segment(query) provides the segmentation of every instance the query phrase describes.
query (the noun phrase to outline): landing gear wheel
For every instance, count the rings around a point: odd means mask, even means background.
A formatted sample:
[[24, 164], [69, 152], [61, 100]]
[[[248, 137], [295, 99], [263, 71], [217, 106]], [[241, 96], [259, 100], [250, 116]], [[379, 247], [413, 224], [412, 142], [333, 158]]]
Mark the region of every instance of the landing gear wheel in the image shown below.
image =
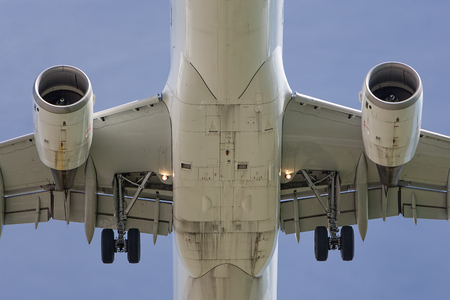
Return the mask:
[[326, 261], [328, 257], [329, 244], [328, 235], [328, 231], [326, 227], [322, 226], [318, 226], [315, 230], [314, 243], [314, 247], [315, 257], [317, 261]]
[[114, 233], [112, 229], [103, 229], [101, 237], [101, 252], [102, 262], [106, 264], [112, 264], [114, 260], [115, 246]]
[[343, 226], [341, 230], [340, 245], [341, 256], [344, 261], [349, 261], [353, 260], [354, 254], [354, 232], [352, 227], [350, 226]]
[[128, 258], [129, 263], [139, 263], [140, 259], [140, 233], [139, 229], [134, 228], [130, 228], [128, 232], [127, 248], [127, 252]]

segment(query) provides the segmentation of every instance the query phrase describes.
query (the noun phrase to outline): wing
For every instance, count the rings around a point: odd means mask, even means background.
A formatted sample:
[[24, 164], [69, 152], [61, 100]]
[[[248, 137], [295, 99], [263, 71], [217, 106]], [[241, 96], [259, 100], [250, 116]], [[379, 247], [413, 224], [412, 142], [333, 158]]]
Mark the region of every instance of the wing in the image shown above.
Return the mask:
[[[323, 207], [308, 184], [301, 170], [307, 170], [310, 178], [315, 182], [314, 186], [320, 195], [327, 196], [329, 191], [325, 178], [328, 171], [337, 171], [341, 178], [338, 222], [339, 226], [358, 224], [357, 181], [357, 168], [359, 159], [364, 151], [361, 129], [361, 111], [356, 110], [296, 93], [286, 107], [283, 127], [282, 174], [292, 174], [290, 180], [284, 177], [281, 180], [281, 228], [286, 234], [295, 233], [294, 192], [298, 201], [299, 232], [313, 230], [318, 226], [327, 226], [327, 215]], [[442, 135], [422, 130], [418, 146], [414, 156], [402, 169], [397, 187], [386, 189], [381, 185], [376, 165], [367, 158], [367, 177], [368, 219], [383, 218], [401, 214], [405, 217], [412, 218], [417, 222], [417, 218], [437, 219], [448, 220], [449, 198], [448, 200], [450, 160], [450, 138]]]
[[[125, 185], [125, 196], [135, 194], [139, 189], [135, 182], [141, 180], [149, 172], [153, 172], [145, 188], [139, 191], [139, 196], [129, 213], [127, 228], [139, 228], [141, 232], [153, 233], [154, 222], [155, 218], [159, 219], [157, 230], [158, 234], [167, 235], [172, 229], [172, 205], [168, 202], [155, 203], [154, 199], [157, 193], [160, 200], [172, 200], [171, 178], [164, 183], [160, 178], [161, 174], [172, 174], [171, 157], [171, 126], [167, 108], [157, 95], [150, 98], [133, 102], [94, 114], [94, 136], [90, 152], [90, 156], [94, 164], [97, 180], [97, 191], [98, 197], [96, 226], [103, 228], [117, 228], [113, 183], [115, 174], [123, 174], [128, 185]], [[40, 161], [36, 148], [33, 134], [0, 143], [0, 166], [3, 184], [4, 204], [4, 224], [35, 223], [36, 228], [39, 222], [45, 222], [51, 219], [79, 222], [85, 222], [85, 169], [83, 165], [77, 172], [74, 186], [66, 196], [63, 192], [54, 190], [55, 184], [50, 169]], [[159, 215], [155, 216], [155, 205], [159, 205]], [[127, 196], [125, 200], [128, 205], [133, 200]]]

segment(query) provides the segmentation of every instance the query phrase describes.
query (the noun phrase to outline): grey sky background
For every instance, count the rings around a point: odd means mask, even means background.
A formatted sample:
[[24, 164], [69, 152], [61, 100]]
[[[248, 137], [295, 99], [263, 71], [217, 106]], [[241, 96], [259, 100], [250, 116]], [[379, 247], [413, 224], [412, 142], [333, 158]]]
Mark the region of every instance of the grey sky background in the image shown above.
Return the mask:
[[[32, 83], [41, 71], [56, 64], [69, 64], [80, 68], [90, 76], [96, 96], [95, 112], [101, 110], [154, 95], [162, 91], [169, 72], [169, 26], [170, 6], [168, 0], [148, 1], [24, 1], [0, 0], [0, 141], [29, 133], [33, 131], [31, 96]], [[421, 76], [424, 87], [424, 103], [422, 128], [450, 135], [449, 113], [450, 45], [450, 1], [385, 0], [373, 1], [299, 1], [287, 0], [285, 4], [284, 61], [287, 77], [293, 90], [360, 110], [358, 97], [365, 75], [375, 65], [385, 61], [400, 61], [411, 65]], [[302, 233], [299, 245], [293, 236], [280, 233], [279, 248], [278, 291], [279, 299], [321, 299], [332, 296], [336, 299], [447, 299], [450, 291], [447, 279], [450, 273], [450, 230], [447, 222], [420, 220], [415, 227], [413, 221], [399, 216], [383, 222], [379, 220], [370, 221], [366, 241], [362, 243], [355, 225], [356, 243], [354, 262], [342, 262], [338, 252], [331, 252], [327, 263], [315, 262], [313, 251], [313, 233]], [[5, 227], [0, 242], [0, 299], [105, 299], [172, 299], [172, 237], [160, 237], [154, 247], [151, 235], [142, 235], [142, 259], [139, 265], [129, 265], [125, 255], [117, 255], [114, 265], [102, 265], [100, 257], [100, 230], [96, 230], [91, 246], [86, 243], [83, 224], [52, 221], [40, 224], [36, 232], [33, 224]]]

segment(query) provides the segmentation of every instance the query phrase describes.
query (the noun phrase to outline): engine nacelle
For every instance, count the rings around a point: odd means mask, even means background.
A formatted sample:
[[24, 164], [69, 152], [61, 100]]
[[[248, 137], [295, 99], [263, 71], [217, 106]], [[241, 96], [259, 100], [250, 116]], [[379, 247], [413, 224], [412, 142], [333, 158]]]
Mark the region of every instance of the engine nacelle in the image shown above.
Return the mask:
[[407, 65], [395, 62], [387, 62], [374, 67], [365, 78], [361, 95], [362, 109], [362, 133], [366, 155], [377, 165], [380, 176], [381, 184], [388, 186], [396, 186], [402, 166], [411, 160], [415, 153], [419, 139], [422, 112], [423, 92], [421, 80], [417, 72]]
[[93, 112], [94, 96], [89, 78], [79, 69], [69, 66], [55, 66], [44, 71], [36, 79], [33, 90], [33, 104], [34, 132], [37, 151], [42, 162], [51, 169], [55, 180], [57, 190], [64, 190], [72, 187], [78, 167], [85, 163], [88, 157], [93, 135]]

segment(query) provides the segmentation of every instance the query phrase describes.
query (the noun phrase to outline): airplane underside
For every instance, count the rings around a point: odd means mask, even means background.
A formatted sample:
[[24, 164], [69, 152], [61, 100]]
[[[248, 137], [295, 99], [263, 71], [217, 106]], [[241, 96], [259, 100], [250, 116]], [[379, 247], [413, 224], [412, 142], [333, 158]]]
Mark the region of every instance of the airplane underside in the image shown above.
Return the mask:
[[219, 300], [230, 299], [246, 299], [250, 300], [267, 299], [277, 299], [277, 249], [270, 263], [261, 276], [257, 277], [252, 276], [232, 264], [223, 264], [214, 268], [199, 278], [193, 278], [187, 274], [177, 252], [174, 250], [174, 288], [174, 299], [189, 299], [204, 300], [215, 299]]
[[[195, 2], [173, 1], [172, 6], [173, 22], [172, 31], [178, 39], [172, 41], [172, 66], [167, 85], [162, 96], [172, 116], [173, 152], [174, 180], [174, 232], [178, 258], [174, 288], [178, 290], [176, 299], [276, 299], [276, 249], [279, 227], [279, 174], [281, 159], [280, 149], [282, 113], [285, 102], [292, 96], [285, 77], [282, 64], [281, 41], [277, 31], [281, 27], [282, 3], [255, 0], [242, 2], [219, 1]], [[186, 36], [180, 34], [185, 28]], [[184, 20], [177, 15], [186, 16]]]
[[339, 250], [345, 262], [354, 258], [354, 223], [364, 241], [370, 219], [401, 215], [412, 218], [450, 219], [450, 160], [448, 156], [450, 138], [420, 129], [423, 94], [420, 77], [414, 69], [402, 63], [390, 62], [378, 65], [369, 71], [360, 94], [361, 112], [291, 91], [284, 72], [282, 55], [283, 1], [253, 0], [241, 1], [171, 0], [171, 70], [162, 94], [93, 114], [95, 98], [90, 81], [84, 72], [72, 66], [56, 66], [43, 71], [36, 80], [33, 91], [34, 133], [1, 143], [0, 198], [0, 236], [3, 225], [46, 222], [51, 219], [84, 223], [87, 242], [91, 242], [96, 227], [104, 228], [101, 238], [102, 262], [113, 263], [115, 252], [127, 253], [129, 263], [140, 263], [140, 233], [153, 234], [153, 244], [158, 236], [173, 233], [174, 249], [174, 300], [229, 300], [233, 299], [276, 300], [277, 293], [278, 233], [294, 234], [299, 243], [301, 232], [314, 231], [314, 253], [318, 262], [327, 260], [329, 250]]

